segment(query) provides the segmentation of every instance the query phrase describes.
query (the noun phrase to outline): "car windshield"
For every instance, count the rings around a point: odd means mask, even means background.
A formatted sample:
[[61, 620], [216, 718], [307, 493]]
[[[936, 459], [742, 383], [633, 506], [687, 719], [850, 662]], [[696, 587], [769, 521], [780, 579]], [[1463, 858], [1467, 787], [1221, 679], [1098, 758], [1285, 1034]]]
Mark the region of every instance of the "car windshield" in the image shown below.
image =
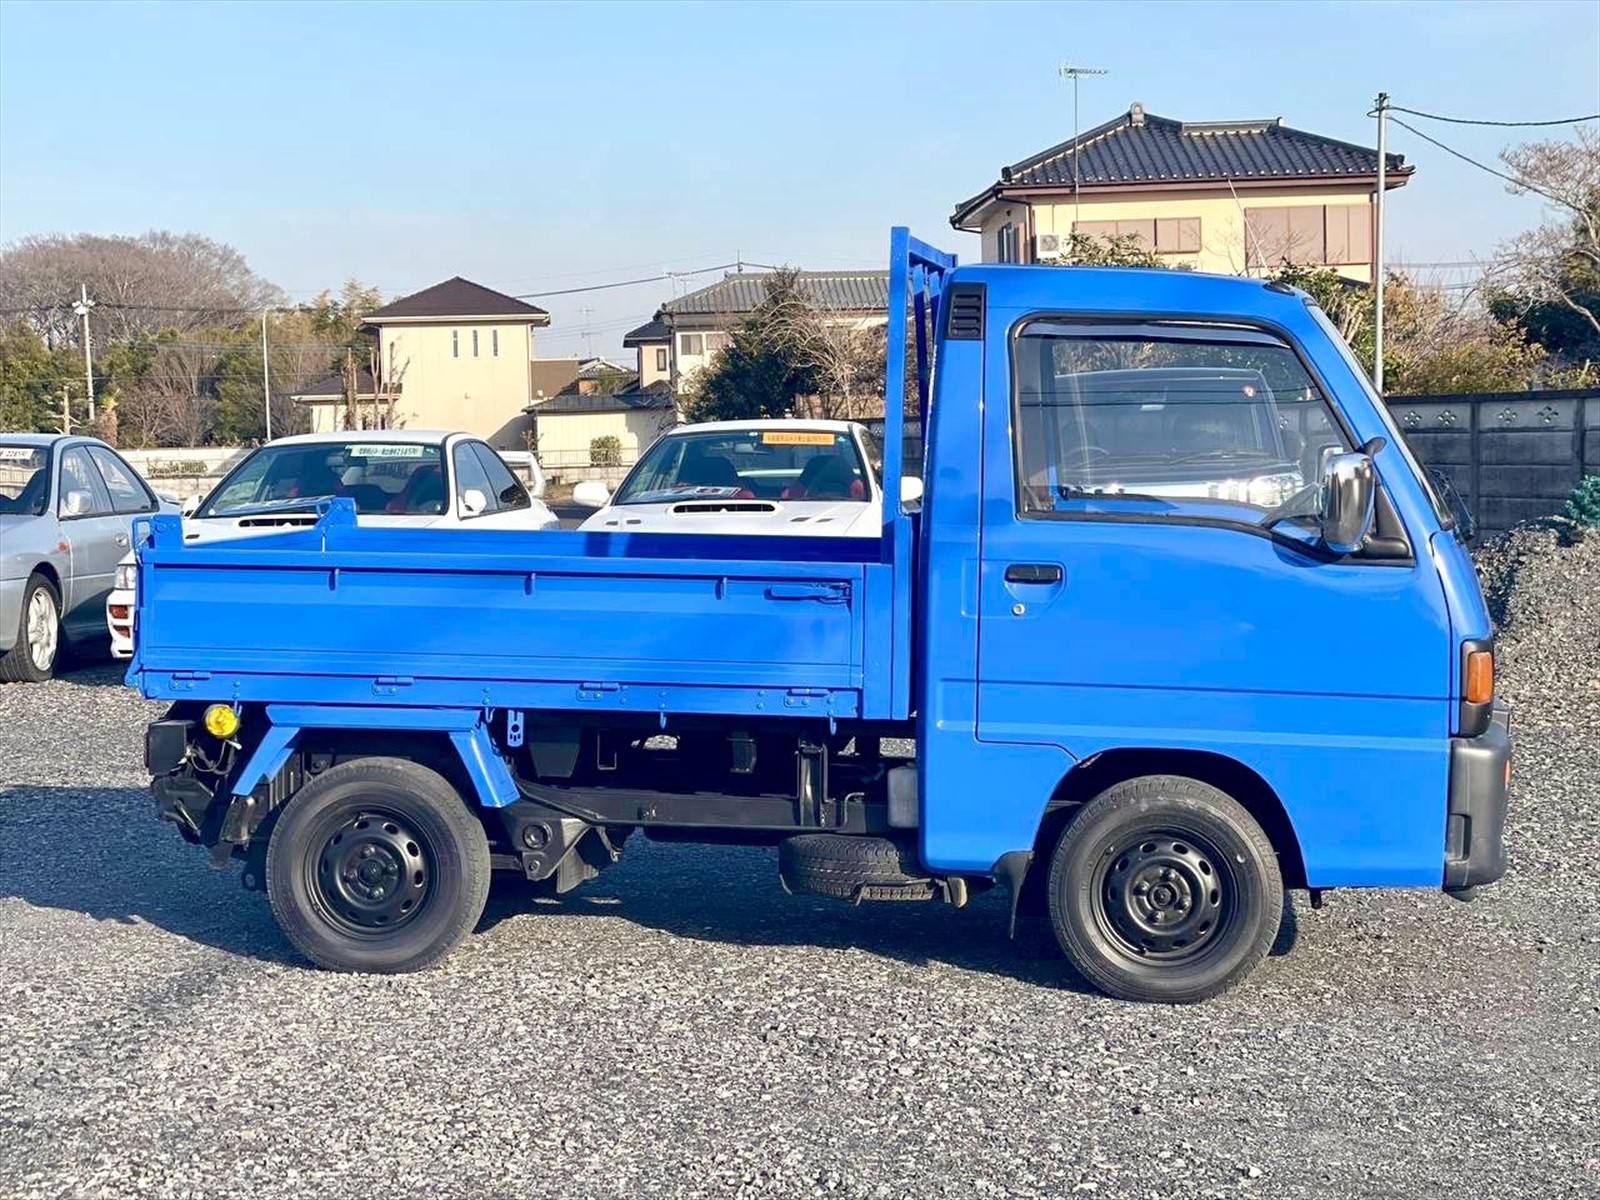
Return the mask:
[[810, 501], [869, 501], [870, 485], [866, 467], [853, 437], [847, 432], [820, 429], [768, 427], [759, 429], [725, 430], [675, 434], [661, 438], [644, 455], [616, 493], [615, 504], [662, 503], [695, 498]]
[[47, 504], [50, 454], [48, 447], [0, 442], [0, 514], [42, 515]]
[[262, 447], [242, 463], [215, 490], [195, 514], [197, 518], [221, 517], [263, 506], [296, 507], [295, 501], [311, 502], [324, 497], [349, 497], [360, 514], [433, 515], [446, 511], [446, 493], [440, 448], [438, 444], [398, 441], [366, 441], [355, 435], [348, 442], [284, 443]]

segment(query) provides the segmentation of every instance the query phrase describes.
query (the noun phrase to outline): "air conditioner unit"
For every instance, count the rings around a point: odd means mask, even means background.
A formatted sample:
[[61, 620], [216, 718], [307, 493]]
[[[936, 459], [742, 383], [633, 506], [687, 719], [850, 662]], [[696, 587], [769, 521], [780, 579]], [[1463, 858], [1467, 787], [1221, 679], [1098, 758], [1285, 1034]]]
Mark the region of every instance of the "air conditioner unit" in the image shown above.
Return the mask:
[[1064, 254], [1062, 234], [1054, 233], [1041, 233], [1034, 236], [1034, 255], [1036, 260], [1060, 258]]

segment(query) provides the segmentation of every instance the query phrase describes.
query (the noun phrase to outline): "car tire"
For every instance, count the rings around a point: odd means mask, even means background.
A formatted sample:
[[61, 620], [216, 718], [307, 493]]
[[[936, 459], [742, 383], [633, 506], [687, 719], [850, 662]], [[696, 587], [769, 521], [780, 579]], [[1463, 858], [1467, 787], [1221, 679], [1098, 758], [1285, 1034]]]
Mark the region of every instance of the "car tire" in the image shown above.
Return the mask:
[[10, 651], [0, 658], [0, 682], [45, 682], [52, 678], [61, 656], [63, 637], [60, 596], [48, 578], [36, 572], [29, 577], [23, 591], [16, 642]]
[[399, 758], [366, 758], [343, 763], [325, 771], [295, 794], [277, 815], [266, 849], [265, 882], [271, 908], [289, 940], [314, 963], [331, 970], [385, 974], [418, 971], [441, 961], [469, 934], [483, 912], [489, 889], [490, 857], [485, 830], [450, 783], [432, 769]]
[[1050, 862], [1047, 889], [1052, 931], [1069, 961], [1092, 985], [1117, 998], [1164, 1003], [1193, 1003], [1213, 997], [1236, 985], [1257, 966], [1277, 938], [1285, 896], [1276, 854], [1264, 831], [1245, 808], [1218, 788], [1183, 776], [1147, 776], [1116, 784], [1086, 803], [1062, 831]]

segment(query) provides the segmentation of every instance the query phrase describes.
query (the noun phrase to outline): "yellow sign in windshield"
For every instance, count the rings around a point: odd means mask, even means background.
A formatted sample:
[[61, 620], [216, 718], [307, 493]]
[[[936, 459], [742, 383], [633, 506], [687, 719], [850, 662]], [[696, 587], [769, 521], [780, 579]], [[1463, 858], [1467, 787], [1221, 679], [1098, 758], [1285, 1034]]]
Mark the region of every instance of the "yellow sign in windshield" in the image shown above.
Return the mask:
[[762, 443], [768, 445], [792, 445], [833, 446], [835, 435], [825, 431], [786, 431], [770, 430], [762, 432], [761, 439]]

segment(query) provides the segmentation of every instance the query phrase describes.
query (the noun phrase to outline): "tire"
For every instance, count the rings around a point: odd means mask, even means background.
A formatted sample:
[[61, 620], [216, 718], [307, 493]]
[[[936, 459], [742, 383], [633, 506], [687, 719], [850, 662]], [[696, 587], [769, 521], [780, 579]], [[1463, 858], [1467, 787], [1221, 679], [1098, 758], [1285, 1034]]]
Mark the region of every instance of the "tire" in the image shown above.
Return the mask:
[[61, 623], [61, 599], [50, 579], [35, 572], [29, 577], [23, 591], [16, 642], [10, 651], [0, 658], [0, 682], [45, 682], [52, 678], [60, 658], [64, 639]]
[[337, 971], [401, 973], [425, 969], [448, 955], [474, 927], [485, 908], [491, 861], [484, 829], [453, 787], [433, 770], [400, 758], [367, 758], [340, 764], [322, 773], [293, 796], [277, 815], [267, 846], [265, 877], [270, 907], [291, 943], [317, 965]]
[[848, 900], [922, 900], [934, 895], [931, 881], [909, 846], [886, 838], [832, 834], [807, 834], [786, 838], [779, 846], [779, 874], [790, 892]]
[[1211, 785], [1179, 776], [1148, 776], [1116, 784], [1088, 802], [1062, 831], [1051, 859], [1047, 887], [1051, 926], [1064, 955], [1087, 980], [1113, 997], [1163, 1003], [1193, 1003], [1213, 997], [1236, 985], [1258, 965], [1276, 939], [1285, 896], [1275, 851], [1260, 826], [1238, 802]]

